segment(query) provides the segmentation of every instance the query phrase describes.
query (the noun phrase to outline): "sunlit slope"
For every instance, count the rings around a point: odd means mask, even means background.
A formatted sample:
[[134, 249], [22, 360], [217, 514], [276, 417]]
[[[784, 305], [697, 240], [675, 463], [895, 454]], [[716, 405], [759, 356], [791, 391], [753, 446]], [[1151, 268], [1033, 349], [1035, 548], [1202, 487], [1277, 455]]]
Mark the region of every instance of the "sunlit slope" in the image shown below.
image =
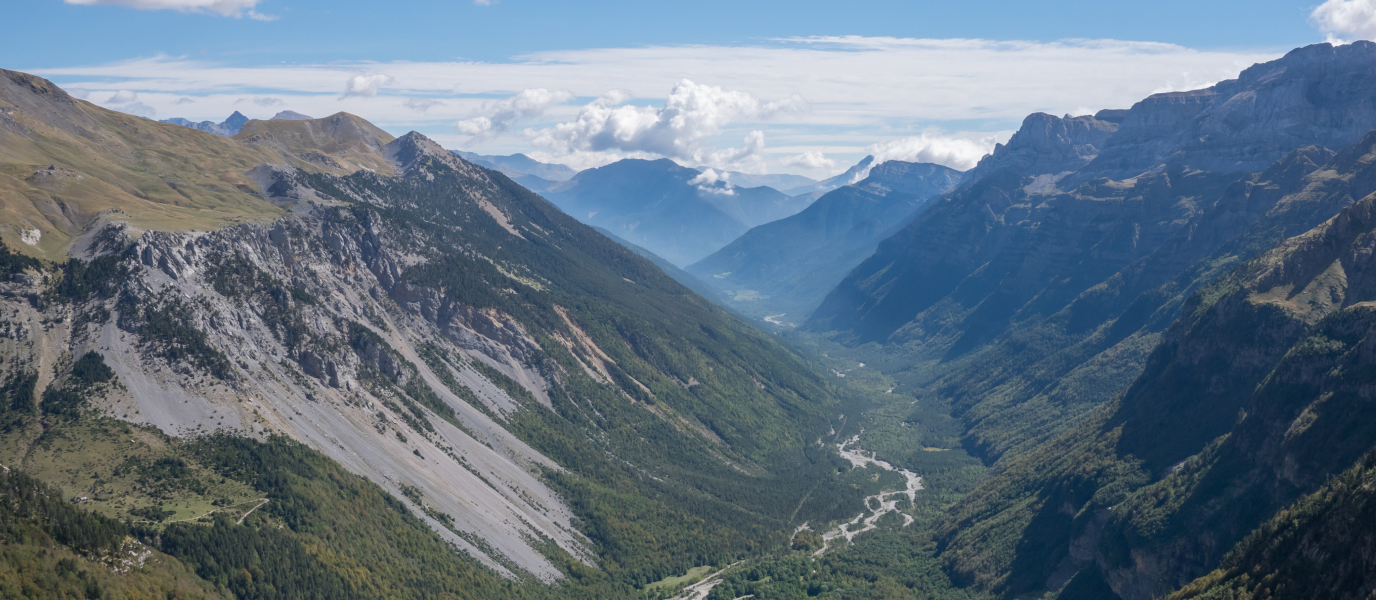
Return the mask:
[[97, 222], [127, 222], [137, 230], [207, 230], [239, 222], [268, 222], [283, 214], [281, 209], [262, 198], [248, 171], [264, 163], [291, 165], [309, 171], [348, 173], [362, 168], [390, 174], [391, 168], [380, 147], [393, 137], [359, 118], [342, 113], [319, 120], [250, 122], [237, 140], [113, 111], [76, 99], [47, 80], [19, 72], [0, 70], [0, 239], [25, 253], [59, 260], [75, 239]]
[[364, 169], [387, 175], [393, 174], [393, 165], [385, 155], [384, 146], [396, 138], [362, 118], [348, 113], [341, 112], [324, 118], [304, 120], [250, 120], [233, 139], [247, 146], [269, 153], [277, 152], [311, 164], [320, 169], [351, 172]]

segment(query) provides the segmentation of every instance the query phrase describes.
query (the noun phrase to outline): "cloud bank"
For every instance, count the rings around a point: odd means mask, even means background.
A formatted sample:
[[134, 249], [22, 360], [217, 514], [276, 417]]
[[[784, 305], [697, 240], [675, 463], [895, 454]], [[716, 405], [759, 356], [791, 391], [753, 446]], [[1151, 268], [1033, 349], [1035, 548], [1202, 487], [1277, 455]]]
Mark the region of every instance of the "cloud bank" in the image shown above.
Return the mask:
[[[824, 175], [828, 160], [850, 165], [870, 146], [940, 131], [974, 131], [960, 139], [974, 139], [1012, 129], [1030, 112], [1067, 113], [1126, 107], [1159, 89], [1184, 89], [1236, 76], [1244, 67], [1279, 56], [1271, 51], [1203, 51], [1167, 44], [1105, 40], [1076, 40], [1047, 43], [954, 39], [832, 37], [776, 40], [743, 46], [661, 46], [540, 52], [497, 62], [413, 62], [227, 66], [182, 58], [156, 57], [109, 64], [37, 71], [65, 87], [86, 88], [97, 98], [125, 89], [138, 92], [140, 101], [166, 114], [219, 121], [233, 111], [235, 99], [268, 94], [311, 114], [331, 114], [345, 109], [401, 133], [413, 128], [458, 149], [474, 137], [454, 125], [474, 118], [467, 131], [488, 132], [484, 152], [534, 152], [572, 166], [595, 166], [623, 156], [666, 156], [701, 166], [766, 165]], [[505, 110], [520, 112], [514, 98], [531, 89], [568, 91], [576, 98], [546, 106], [541, 114], [504, 119]], [[196, 98], [193, 115], [172, 102], [189, 95]], [[967, 163], [967, 153], [947, 153], [953, 166]], [[444, 104], [407, 104], [409, 98], [423, 98]]]

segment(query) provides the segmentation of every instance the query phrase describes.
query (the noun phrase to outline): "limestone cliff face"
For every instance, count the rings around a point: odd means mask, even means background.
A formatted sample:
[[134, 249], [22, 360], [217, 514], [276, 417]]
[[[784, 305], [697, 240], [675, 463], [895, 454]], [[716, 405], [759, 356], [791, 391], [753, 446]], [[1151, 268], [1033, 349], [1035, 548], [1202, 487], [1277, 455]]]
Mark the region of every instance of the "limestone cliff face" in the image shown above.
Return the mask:
[[1077, 170], [1095, 158], [1105, 143], [1119, 129], [1116, 123], [1089, 116], [1060, 118], [1044, 113], [1035, 113], [1026, 117], [1020, 128], [1006, 144], [997, 145], [994, 152], [984, 158], [966, 175], [966, 180], [972, 182], [999, 171], [1008, 170], [1029, 176], [1048, 174], [1054, 176]]
[[1319, 44], [1293, 50], [1281, 59], [1252, 66], [1235, 78], [1202, 90], [1155, 94], [1134, 105], [1096, 159], [1077, 176], [1083, 180], [1095, 177], [1128, 178], [1163, 165], [1186, 165], [1194, 169], [1224, 172], [1259, 171], [1293, 148], [1314, 145], [1336, 149], [1353, 143], [1376, 126], [1376, 43], [1361, 41], [1346, 45]]

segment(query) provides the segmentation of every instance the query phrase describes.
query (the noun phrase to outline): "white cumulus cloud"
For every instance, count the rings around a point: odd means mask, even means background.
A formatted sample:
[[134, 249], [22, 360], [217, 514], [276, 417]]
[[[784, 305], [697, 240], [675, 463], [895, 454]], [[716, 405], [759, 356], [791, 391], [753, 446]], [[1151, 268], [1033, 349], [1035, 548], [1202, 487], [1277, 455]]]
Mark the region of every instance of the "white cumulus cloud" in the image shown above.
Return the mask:
[[118, 6], [146, 10], [174, 10], [182, 12], [205, 13], [237, 18], [245, 16], [259, 20], [275, 20], [276, 17], [257, 13], [254, 9], [260, 0], [64, 0], [67, 4], [80, 5], [99, 5]]
[[817, 151], [807, 151], [800, 154], [788, 158], [783, 161], [784, 166], [792, 166], [807, 169], [831, 169], [836, 167], [836, 161], [825, 157], [824, 153]]
[[1310, 21], [1319, 31], [1327, 35], [1330, 42], [1340, 43], [1346, 40], [1360, 39], [1371, 40], [1376, 39], [1376, 0], [1328, 0], [1311, 11]]
[[902, 138], [871, 145], [866, 149], [874, 157], [873, 166], [891, 160], [933, 163], [964, 171], [973, 167], [984, 156], [992, 152], [997, 140], [995, 136], [980, 137], [975, 139], [926, 133], [920, 135]]
[[730, 174], [726, 172], [719, 172], [713, 169], [709, 168], [703, 171], [697, 176], [689, 180], [689, 184], [697, 186], [699, 190], [710, 193], [724, 195], [735, 195], [735, 191], [729, 181]]
[[533, 143], [564, 154], [580, 151], [609, 151], [640, 152], [718, 167], [733, 166], [758, 155], [763, 148], [763, 132], [751, 131], [741, 148], [721, 150], [710, 144], [708, 139], [720, 133], [724, 126], [743, 119], [760, 120], [782, 114], [806, 111], [807, 103], [796, 94], [782, 100], [766, 102], [747, 92], [727, 90], [718, 86], [704, 85], [685, 79], [674, 86], [663, 107], [626, 105], [630, 95], [623, 91], [609, 93], [584, 106], [574, 120], [531, 133]]
[[550, 107], [573, 99], [575, 94], [566, 90], [550, 90], [543, 88], [533, 88], [524, 90], [514, 96], [500, 101], [488, 103], [476, 112], [481, 114], [461, 121], [457, 125], [459, 131], [476, 139], [487, 139], [508, 131], [517, 121], [540, 116]]
[[394, 84], [396, 80], [390, 75], [379, 73], [361, 74], [352, 76], [346, 81], [345, 90], [342, 97], [356, 96], [361, 97], [375, 97], [382, 87]]

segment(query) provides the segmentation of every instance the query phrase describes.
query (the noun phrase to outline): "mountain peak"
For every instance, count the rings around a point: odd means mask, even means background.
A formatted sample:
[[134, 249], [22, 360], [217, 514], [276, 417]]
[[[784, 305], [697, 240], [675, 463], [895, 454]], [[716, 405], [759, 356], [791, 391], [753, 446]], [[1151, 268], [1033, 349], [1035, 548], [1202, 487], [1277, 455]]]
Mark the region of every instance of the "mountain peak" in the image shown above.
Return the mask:
[[462, 158], [446, 150], [429, 138], [414, 130], [385, 144], [384, 151], [385, 155], [399, 173], [406, 173], [410, 171], [426, 158], [432, 158], [462, 171], [464, 162]]
[[14, 88], [21, 89], [30, 94], [43, 97], [48, 101], [69, 104], [75, 104], [75, 99], [59, 87], [48, 80], [37, 76], [25, 73], [0, 69], [0, 78], [4, 78], [4, 83], [0, 85], [0, 99], [11, 100], [11, 90], [5, 88]]
[[[1118, 129], [1118, 123], [1102, 120], [1094, 116], [1061, 117], [1039, 112], [1027, 116], [1019, 129], [1006, 144], [997, 144], [993, 153], [982, 158], [966, 179], [971, 182], [998, 170], [1015, 169], [1027, 175], [1055, 174], [1078, 169], [1087, 164], [1099, 154], [1099, 150]], [[1105, 115], [1115, 119], [1122, 116], [1110, 113]]]
[[233, 139], [255, 146], [266, 146], [292, 155], [322, 168], [352, 172], [361, 169], [367, 169], [386, 174], [393, 173], [393, 164], [384, 156], [384, 146], [394, 140], [393, 136], [360, 117], [344, 112], [320, 119], [298, 120], [277, 119], [248, 121]]
[[271, 120], [313, 120], [313, 117], [289, 110], [284, 110], [276, 114]]

